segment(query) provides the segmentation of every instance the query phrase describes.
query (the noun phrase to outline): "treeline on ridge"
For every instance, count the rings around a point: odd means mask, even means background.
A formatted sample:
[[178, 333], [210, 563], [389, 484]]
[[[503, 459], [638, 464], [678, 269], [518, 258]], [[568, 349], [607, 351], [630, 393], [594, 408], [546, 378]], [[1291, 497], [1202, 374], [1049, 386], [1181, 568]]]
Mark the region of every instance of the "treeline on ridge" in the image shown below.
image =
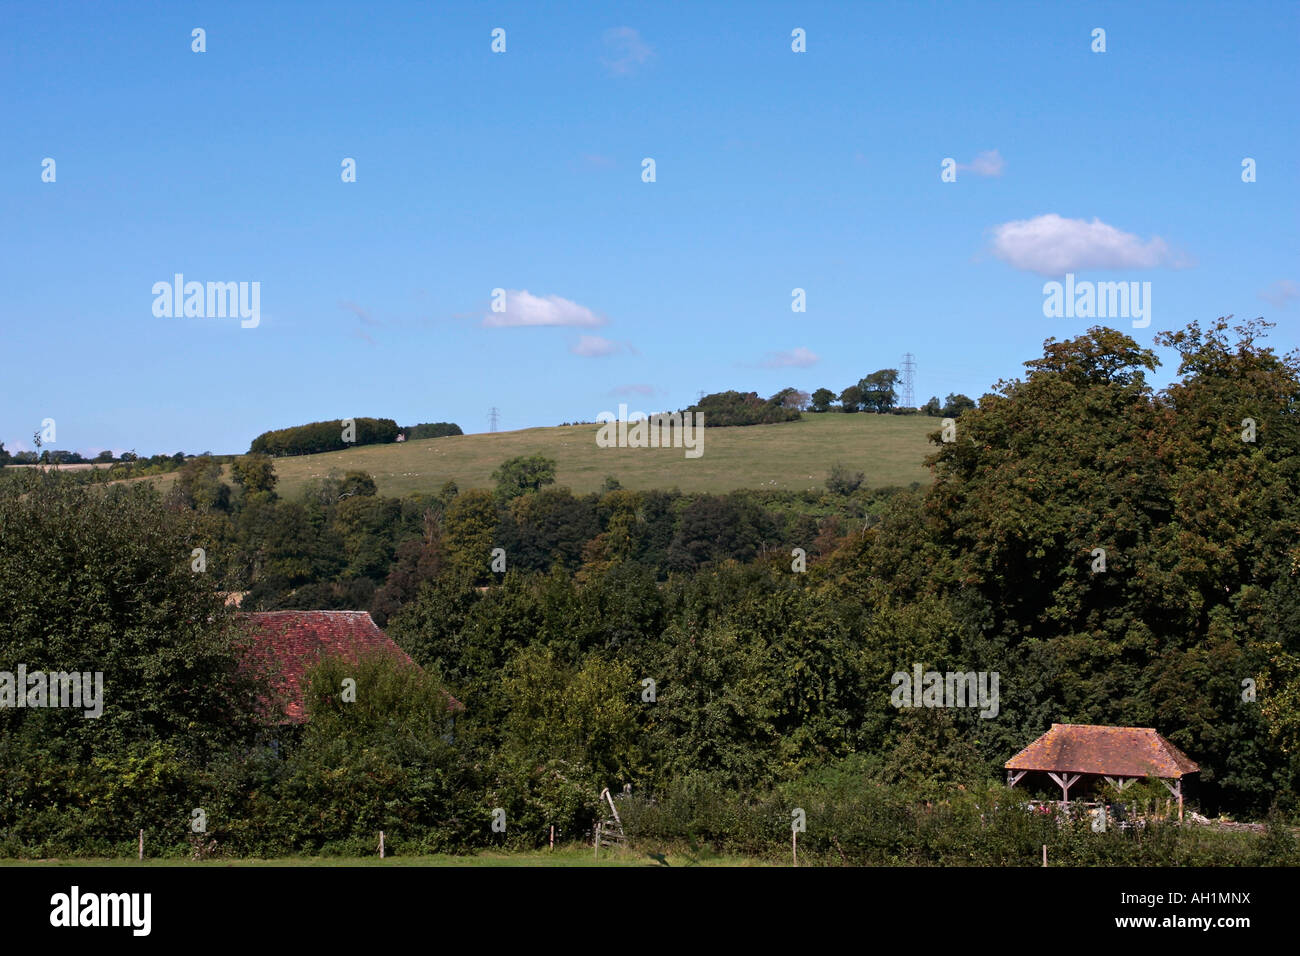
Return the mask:
[[823, 386], [811, 393], [792, 387], [785, 387], [764, 401], [756, 392], [723, 391], [706, 395], [683, 411], [703, 413], [705, 427], [720, 427], [770, 424], [800, 420], [803, 412], [820, 413], [835, 411], [850, 413], [866, 412], [954, 417], [977, 405], [975, 401], [962, 394], [950, 394], [943, 403], [935, 396], [918, 409], [897, 405], [899, 376], [897, 369], [881, 369], [866, 376], [837, 393]]
[[458, 424], [446, 422], [426, 423], [408, 426], [401, 430], [406, 441], [462, 435], [463, 431]]
[[[459, 435], [464, 434], [459, 426], [450, 422], [424, 423], [401, 429], [393, 419], [360, 417], [354, 419], [322, 421], [265, 432], [257, 436], [250, 445], [249, 454], [264, 454], [276, 457], [313, 454], [343, 450], [350, 447], [394, 442], [400, 440], [414, 440]], [[347, 435], [349, 423], [353, 434]]]
[[766, 400], [761, 399], [756, 392], [742, 392], [731, 390], [706, 395], [683, 412], [702, 414], [705, 427], [724, 427], [769, 424], [799, 420], [801, 416], [799, 409], [785, 406], [782, 402], [786, 390]]

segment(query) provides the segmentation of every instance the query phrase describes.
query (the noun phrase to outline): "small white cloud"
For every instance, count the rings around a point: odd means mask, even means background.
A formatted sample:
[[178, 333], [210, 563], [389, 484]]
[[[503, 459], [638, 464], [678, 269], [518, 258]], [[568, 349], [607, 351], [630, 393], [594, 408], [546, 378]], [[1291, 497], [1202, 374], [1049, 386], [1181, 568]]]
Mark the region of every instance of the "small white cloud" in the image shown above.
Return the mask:
[[542, 297], [533, 295], [526, 290], [505, 290], [505, 312], [489, 312], [484, 316], [483, 325], [489, 327], [557, 326], [574, 327], [598, 327], [606, 324], [606, 318], [596, 315], [593, 311], [570, 300], [554, 295]]
[[643, 41], [636, 29], [625, 26], [606, 30], [603, 37], [606, 54], [600, 61], [613, 75], [631, 75], [655, 56], [653, 49]]
[[790, 367], [805, 368], [815, 364], [821, 359], [815, 353], [803, 346], [790, 350], [768, 353], [759, 366], [766, 368], [786, 368]]
[[958, 164], [958, 169], [968, 171], [980, 176], [989, 177], [999, 177], [1005, 169], [1005, 161], [997, 149], [980, 152], [969, 164]]
[[1011, 221], [994, 227], [992, 249], [994, 255], [1014, 268], [1047, 276], [1058, 276], [1071, 271], [1087, 269], [1141, 269], [1179, 265], [1163, 238], [1156, 237], [1144, 242], [1136, 235], [1124, 232], [1095, 218], [1090, 222], [1080, 219], [1067, 219], [1053, 213], [1026, 220]]
[[1259, 294], [1261, 298], [1278, 308], [1286, 308], [1290, 302], [1300, 297], [1300, 283], [1289, 279], [1284, 279], [1276, 282]]
[[622, 350], [622, 346], [615, 342], [600, 336], [590, 335], [581, 335], [577, 343], [570, 347], [570, 353], [585, 357], [603, 357], [615, 354]]

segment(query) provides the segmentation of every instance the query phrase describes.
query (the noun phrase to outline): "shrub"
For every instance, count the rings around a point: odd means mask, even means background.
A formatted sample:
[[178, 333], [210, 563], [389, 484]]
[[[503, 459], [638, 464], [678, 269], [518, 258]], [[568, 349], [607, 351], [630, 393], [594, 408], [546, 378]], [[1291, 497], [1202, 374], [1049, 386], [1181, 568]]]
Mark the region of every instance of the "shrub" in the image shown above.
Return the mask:
[[847, 496], [860, 487], [865, 478], [864, 472], [852, 472], [842, 464], [837, 463], [831, 469], [826, 480], [827, 491], [835, 495]]

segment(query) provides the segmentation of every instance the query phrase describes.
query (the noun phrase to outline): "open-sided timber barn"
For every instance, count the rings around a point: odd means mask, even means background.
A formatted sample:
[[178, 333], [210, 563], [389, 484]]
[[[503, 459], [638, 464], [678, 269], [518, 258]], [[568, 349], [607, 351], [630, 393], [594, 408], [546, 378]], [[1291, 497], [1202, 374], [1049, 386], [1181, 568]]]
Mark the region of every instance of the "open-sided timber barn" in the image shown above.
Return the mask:
[[1184, 798], [1183, 777], [1199, 771], [1199, 766], [1152, 728], [1064, 724], [1053, 724], [1051, 729], [1005, 763], [1008, 786], [1014, 787], [1027, 773], [1045, 773], [1061, 788], [1062, 802], [1068, 804], [1070, 789], [1082, 780], [1085, 785], [1102, 778], [1121, 789], [1137, 779], [1158, 778], [1177, 800], [1181, 820]]

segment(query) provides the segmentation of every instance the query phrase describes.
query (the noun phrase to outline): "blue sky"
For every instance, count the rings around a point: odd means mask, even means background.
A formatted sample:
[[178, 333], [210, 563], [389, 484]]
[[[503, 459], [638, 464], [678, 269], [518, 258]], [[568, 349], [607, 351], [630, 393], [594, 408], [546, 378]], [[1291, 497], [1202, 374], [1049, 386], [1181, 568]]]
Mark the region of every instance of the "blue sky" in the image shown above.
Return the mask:
[[[3, 375], [0, 379], [0, 438], [11, 451], [27, 448], [42, 418], [56, 419], [58, 448], [241, 452], [261, 430], [360, 414], [485, 431], [494, 405], [504, 430], [590, 419], [624, 401], [633, 409], [682, 408], [702, 390], [842, 387], [915, 353], [917, 402], [956, 391], [977, 396], [1039, 354], [1045, 337], [1072, 337], [1100, 320], [1043, 316], [1043, 285], [1064, 262], [1080, 280], [1151, 282], [1151, 326], [1102, 319], [1148, 345], [1156, 332], [1228, 314], [1277, 322], [1270, 344], [1295, 349], [1300, 308], [1300, 4], [1095, 3], [397, 4], [390, 3], [8, 4], [0, 9], [0, 183]], [[238, 319], [155, 317], [153, 286], [179, 272], [189, 281], [260, 282], [260, 325], [243, 329]], [[957, 182], [941, 182], [941, 160], [958, 162]], [[507, 290], [505, 316], [490, 311], [495, 288]], [[341, 182], [343, 158], [356, 159], [356, 183]], [[1257, 182], [1241, 182], [1244, 157], [1257, 161]], [[806, 289], [807, 312], [791, 311], [793, 288]], [[793, 29], [806, 30], [807, 53], [791, 51]], [[206, 30], [206, 53], [191, 51], [193, 28]], [[495, 27], [506, 30], [506, 53], [490, 50]], [[642, 182], [643, 158], [655, 159], [656, 182]], [[1106, 52], [1091, 51], [1095, 27], [1106, 30]], [[41, 181], [44, 158], [55, 159], [55, 182]]]

